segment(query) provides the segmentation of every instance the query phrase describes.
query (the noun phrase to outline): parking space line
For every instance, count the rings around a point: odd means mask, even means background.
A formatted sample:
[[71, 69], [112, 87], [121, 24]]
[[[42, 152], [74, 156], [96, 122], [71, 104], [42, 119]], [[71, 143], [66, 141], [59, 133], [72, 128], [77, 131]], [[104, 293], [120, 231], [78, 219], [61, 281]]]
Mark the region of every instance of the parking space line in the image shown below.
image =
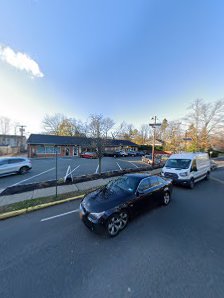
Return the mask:
[[120, 170], [122, 170], [122, 169], [118, 162], [116, 162], [116, 163]]
[[131, 164], [137, 168], [138, 168], [138, 166], [131, 162], [128, 162]]
[[50, 220], [56, 218], [60, 217], [73, 213], [79, 212], [79, 209], [77, 209], [64, 213], [60, 214], [50, 217], [39, 220], [42, 222]]
[[213, 177], [210, 176], [210, 179], [220, 183], [223, 184], [224, 184], [224, 181], [220, 179]]
[[80, 165], [79, 165], [70, 172], [73, 173], [74, 171], [80, 167]]
[[51, 171], [55, 169], [55, 168], [56, 167], [52, 168], [43, 172], [40, 173], [29, 178], [25, 179], [10, 186], [11, 188], [11, 186], [15, 186], [22, 183], [23, 182], [27, 181], [39, 176]]
[[96, 169], [95, 174], [97, 174], [99, 169], [99, 163]]

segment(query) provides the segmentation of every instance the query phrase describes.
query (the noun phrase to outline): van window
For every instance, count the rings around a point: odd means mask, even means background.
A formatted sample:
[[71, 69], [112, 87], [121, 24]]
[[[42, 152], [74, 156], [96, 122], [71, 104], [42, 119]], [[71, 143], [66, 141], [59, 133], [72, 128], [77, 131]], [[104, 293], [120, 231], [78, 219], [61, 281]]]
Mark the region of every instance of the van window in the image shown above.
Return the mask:
[[192, 162], [191, 171], [197, 171], [197, 167], [196, 160], [195, 158]]
[[167, 160], [167, 161], [165, 165], [165, 167], [171, 168], [182, 169], [188, 169], [190, 165], [191, 161], [190, 159], [171, 159]]

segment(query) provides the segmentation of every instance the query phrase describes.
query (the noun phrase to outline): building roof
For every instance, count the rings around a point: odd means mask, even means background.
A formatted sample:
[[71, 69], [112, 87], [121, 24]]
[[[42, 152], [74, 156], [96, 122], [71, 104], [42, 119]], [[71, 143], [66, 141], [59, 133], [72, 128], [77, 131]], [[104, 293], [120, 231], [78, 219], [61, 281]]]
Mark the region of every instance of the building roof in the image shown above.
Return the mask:
[[[94, 138], [81, 137], [65, 136], [48, 135], [40, 134], [31, 134], [26, 142], [31, 145], [39, 145], [43, 144], [54, 145], [73, 145], [86, 146], [90, 146], [95, 142]], [[105, 139], [105, 146], [130, 146], [134, 147], [138, 145], [130, 141], [126, 140], [111, 139], [107, 139], [106, 141]]]

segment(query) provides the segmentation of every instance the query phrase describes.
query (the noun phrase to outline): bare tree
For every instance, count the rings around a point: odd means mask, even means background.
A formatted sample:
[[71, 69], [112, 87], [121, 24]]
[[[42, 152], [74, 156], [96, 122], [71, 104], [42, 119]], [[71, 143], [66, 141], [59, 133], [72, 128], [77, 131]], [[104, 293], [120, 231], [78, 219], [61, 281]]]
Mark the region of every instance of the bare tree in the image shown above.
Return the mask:
[[11, 124], [12, 124], [10, 119], [6, 117], [1, 116], [0, 119], [0, 133], [5, 135], [10, 134], [11, 128]]
[[46, 133], [54, 135], [59, 135], [60, 133], [60, 126], [66, 118], [63, 114], [58, 113], [52, 116], [46, 114], [42, 122], [43, 127], [46, 132]]
[[92, 114], [91, 116], [90, 114], [89, 133], [90, 135], [93, 139], [93, 146], [96, 147], [98, 159], [99, 161], [99, 174], [101, 174], [102, 166], [102, 159], [104, 151], [105, 145], [105, 124], [103, 116], [101, 114], [97, 115], [98, 114]]
[[88, 131], [88, 127], [87, 123], [83, 123], [82, 121], [78, 121], [74, 118], [69, 118], [62, 114], [59, 114], [59, 113], [52, 116], [48, 115], [45, 116], [42, 122], [44, 130], [49, 134], [55, 135], [68, 136], [86, 136], [86, 135]]
[[213, 134], [217, 134], [224, 126], [224, 100], [218, 100], [213, 103], [209, 102], [210, 103], [206, 102], [202, 99], [197, 99], [189, 106], [190, 113], [185, 117], [185, 121], [189, 124], [189, 128], [193, 126], [195, 130], [194, 143], [195, 150], [207, 150], [210, 145], [210, 139]]
[[115, 122], [110, 118], [108, 117], [103, 119], [103, 123], [101, 124], [103, 124], [103, 128], [106, 139], [108, 136], [108, 132], [112, 129], [115, 124]]

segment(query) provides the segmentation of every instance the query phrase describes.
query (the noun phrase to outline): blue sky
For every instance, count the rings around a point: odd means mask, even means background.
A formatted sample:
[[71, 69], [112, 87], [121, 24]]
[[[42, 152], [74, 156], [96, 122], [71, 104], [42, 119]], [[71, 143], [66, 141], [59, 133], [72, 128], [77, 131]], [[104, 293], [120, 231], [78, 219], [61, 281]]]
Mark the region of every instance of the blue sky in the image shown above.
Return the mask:
[[30, 132], [37, 132], [41, 130], [41, 120], [45, 114], [53, 114], [59, 112], [85, 121], [90, 113], [101, 113], [112, 118], [118, 123], [124, 120], [137, 126], [148, 122], [154, 114], [161, 119], [165, 117], [170, 120], [176, 119], [184, 115], [191, 101], [197, 98], [213, 101], [224, 97], [224, 5], [224, 1], [176, 0], [171, 1], [149, 0], [112, 0], [49, 1], [41, 0], [0, 0], [0, 99], [1, 105], [0, 114], [27, 125]]

